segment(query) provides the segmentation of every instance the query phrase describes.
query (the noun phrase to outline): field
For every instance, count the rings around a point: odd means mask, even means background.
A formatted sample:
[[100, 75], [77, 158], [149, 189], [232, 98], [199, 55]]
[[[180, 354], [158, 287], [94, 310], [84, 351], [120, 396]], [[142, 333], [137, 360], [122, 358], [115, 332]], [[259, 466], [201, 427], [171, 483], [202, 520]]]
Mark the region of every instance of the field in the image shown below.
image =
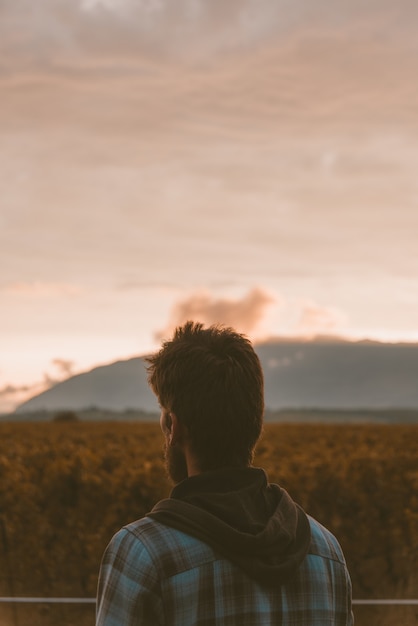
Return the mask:
[[[94, 597], [101, 555], [111, 535], [124, 524], [141, 516], [170, 491], [163, 466], [159, 426], [155, 423], [125, 423], [46, 422], [36, 423], [0, 423], [0, 596], [57, 596]], [[354, 598], [416, 598], [418, 585], [418, 425], [314, 424], [267, 424], [254, 463], [265, 468], [271, 481], [279, 482], [306, 510], [336, 534], [344, 550], [352, 578]], [[54, 624], [86, 626], [94, 623], [94, 606], [2, 605], [0, 609], [0, 626], [49, 626]], [[416, 607], [355, 607], [356, 625], [406, 626], [418, 623], [418, 611]]]

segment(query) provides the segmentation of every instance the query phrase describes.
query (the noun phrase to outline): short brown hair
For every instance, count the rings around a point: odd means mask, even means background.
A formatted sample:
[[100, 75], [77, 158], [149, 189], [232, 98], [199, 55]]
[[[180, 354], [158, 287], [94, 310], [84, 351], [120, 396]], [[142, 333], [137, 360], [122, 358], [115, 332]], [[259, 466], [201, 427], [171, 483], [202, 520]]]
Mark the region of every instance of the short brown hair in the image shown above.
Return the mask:
[[264, 385], [261, 364], [248, 338], [230, 328], [216, 325], [204, 329], [203, 324], [188, 321], [185, 325], [177, 328], [172, 339], [163, 343], [159, 352], [148, 358], [148, 381], [163, 408], [174, 413], [187, 428], [193, 450], [197, 457], [201, 472], [229, 466], [247, 466], [251, 464], [255, 445], [261, 434], [264, 409]]

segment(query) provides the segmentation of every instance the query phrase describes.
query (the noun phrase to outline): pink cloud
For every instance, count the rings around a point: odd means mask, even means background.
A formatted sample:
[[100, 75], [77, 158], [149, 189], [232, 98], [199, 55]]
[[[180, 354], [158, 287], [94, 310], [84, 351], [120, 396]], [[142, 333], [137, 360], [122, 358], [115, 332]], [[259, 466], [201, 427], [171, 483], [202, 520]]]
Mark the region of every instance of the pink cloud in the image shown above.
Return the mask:
[[259, 287], [255, 287], [242, 297], [237, 299], [225, 298], [216, 298], [206, 291], [201, 291], [194, 293], [189, 297], [175, 304], [171, 312], [168, 324], [164, 330], [155, 333], [155, 337], [158, 341], [170, 335], [175, 327], [184, 323], [188, 320], [198, 321], [208, 325], [215, 324], [221, 324], [231, 326], [239, 331], [249, 335], [253, 334], [265, 316], [268, 307], [277, 300], [271, 295]]

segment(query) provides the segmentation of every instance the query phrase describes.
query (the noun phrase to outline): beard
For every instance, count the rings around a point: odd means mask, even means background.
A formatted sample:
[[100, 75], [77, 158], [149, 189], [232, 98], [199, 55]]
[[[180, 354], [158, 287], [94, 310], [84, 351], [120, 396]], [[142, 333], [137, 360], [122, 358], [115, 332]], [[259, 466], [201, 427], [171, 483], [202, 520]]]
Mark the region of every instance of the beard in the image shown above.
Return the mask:
[[169, 446], [166, 441], [164, 448], [164, 453], [165, 465], [168, 476], [174, 484], [177, 484], [188, 477], [188, 471], [185, 456], [181, 449], [176, 446]]

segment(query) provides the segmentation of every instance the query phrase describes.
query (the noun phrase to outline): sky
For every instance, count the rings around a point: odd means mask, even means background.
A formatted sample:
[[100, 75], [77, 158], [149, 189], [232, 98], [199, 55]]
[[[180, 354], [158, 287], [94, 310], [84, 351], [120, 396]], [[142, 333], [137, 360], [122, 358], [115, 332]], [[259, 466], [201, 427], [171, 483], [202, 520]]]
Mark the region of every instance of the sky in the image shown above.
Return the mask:
[[20, 402], [57, 381], [91, 367], [155, 350], [176, 325], [190, 318], [231, 324], [257, 341], [273, 336], [334, 334], [353, 339], [368, 337], [384, 341], [418, 341], [418, 80], [418, 4], [413, 0], [229, 0], [68, 0], [0, 0], [0, 411], [10, 411]]

